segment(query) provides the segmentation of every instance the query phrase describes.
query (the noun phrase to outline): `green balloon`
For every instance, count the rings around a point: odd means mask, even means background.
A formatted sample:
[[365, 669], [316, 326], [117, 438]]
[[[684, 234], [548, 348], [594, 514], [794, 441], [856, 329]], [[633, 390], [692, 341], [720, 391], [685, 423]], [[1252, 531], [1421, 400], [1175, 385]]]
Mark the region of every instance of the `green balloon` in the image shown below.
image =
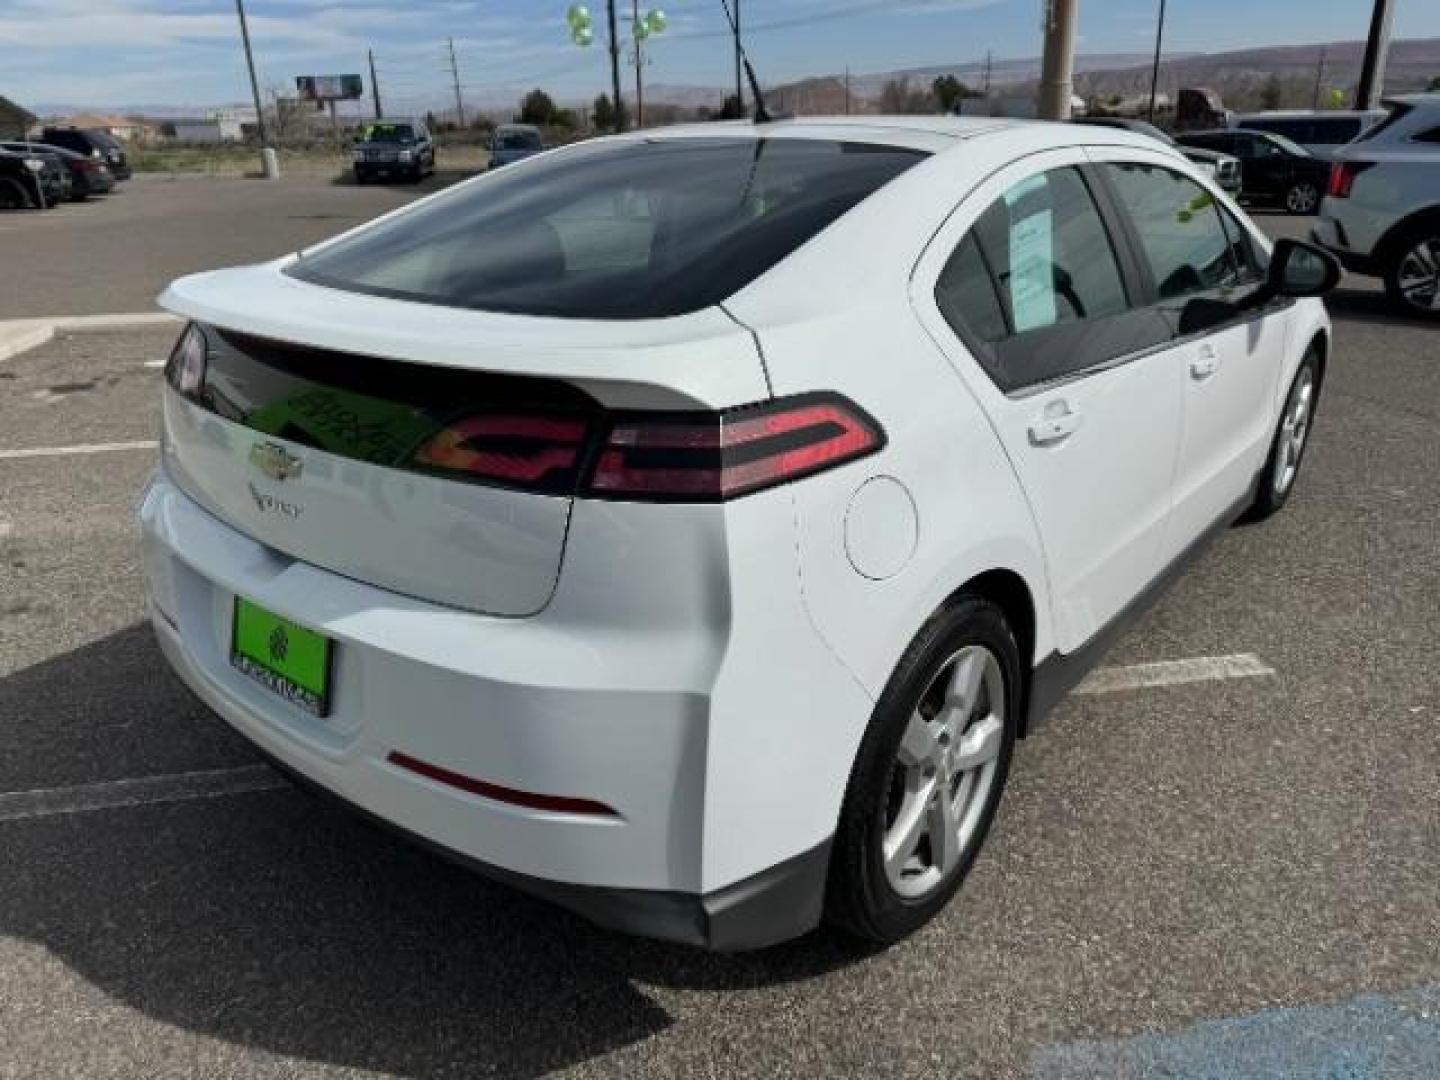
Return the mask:
[[573, 29], [572, 34], [572, 40], [574, 44], [580, 47], [589, 47], [593, 42], [593, 30], [588, 26], [582, 26]]
[[663, 10], [656, 9], [648, 12], [644, 18], [647, 28], [648, 33], [653, 34], [657, 34], [662, 32], [668, 27], [668, 20]]
[[583, 5], [575, 4], [568, 9], [566, 17], [568, 23], [572, 30], [578, 31], [583, 28], [590, 28], [593, 24], [589, 9]]

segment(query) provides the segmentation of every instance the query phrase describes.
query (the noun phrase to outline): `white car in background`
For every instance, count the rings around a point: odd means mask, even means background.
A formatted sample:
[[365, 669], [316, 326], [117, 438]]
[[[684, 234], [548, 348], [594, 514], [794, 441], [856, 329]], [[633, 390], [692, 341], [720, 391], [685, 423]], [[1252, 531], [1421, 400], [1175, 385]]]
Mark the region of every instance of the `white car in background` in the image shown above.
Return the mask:
[[1337, 154], [1327, 193], [1312, 231], [1312, 239], [1332, 252], [1352, 272], [1383, 278], [1390, 299], [1409, 313], [1440, 320], [1440, 93], [1400, 96], [1386, 103], [1392, 108], [1387, 119]]
[[830, 922], [882, 943], [908, 935], [947, 904], [995, 818], [1014, 749], [1216, 527], [1275, 512], [1292, 493], [1330, 356], [1330, 325], [1318, 295], [1340, 272], [1327, 255], [1289, 241], [1275, 246], [1184, 157], [1142, 136], [1096, 128], [988, 120], [840, 118], [657, 130], [570, 146], [448, 190], [277, 263], [188, 276], [165, 291], [163, 306], [192, 320], [167, 364], [161, 464], [140, 505], [149, 612], [168, 662], [209, 706], [288, 771], [449, 854], [615, 928], [721, 949], [758, 948]]

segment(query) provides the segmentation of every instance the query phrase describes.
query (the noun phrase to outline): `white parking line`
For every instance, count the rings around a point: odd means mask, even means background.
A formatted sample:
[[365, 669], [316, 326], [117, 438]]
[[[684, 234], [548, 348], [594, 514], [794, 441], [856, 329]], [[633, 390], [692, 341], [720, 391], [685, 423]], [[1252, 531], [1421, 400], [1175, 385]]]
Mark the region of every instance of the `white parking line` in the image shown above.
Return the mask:
[[228, 769], [212, 770], [120, 780], [101, 783], [0, 794], [0, 823], [123, 808], [207, 799], [280, 789], [291, 785], [267, 765], [254, 765]]
[[1200, 657], [1127, 666], [1097, 669], [1076, 688], [1075, 694], [1100, 694], [1197, 682], [1223, 680], [1274, 675], [1275, 671], [1252, 653], [1208, 657]]
[[128, 442], [117, 442], [69, 446], [0, 450], [0, 460], [11, 460], [96, 454], [121, 451], [152, 451], [157, 449], [159, 444], [156, 440], [139, 440]]

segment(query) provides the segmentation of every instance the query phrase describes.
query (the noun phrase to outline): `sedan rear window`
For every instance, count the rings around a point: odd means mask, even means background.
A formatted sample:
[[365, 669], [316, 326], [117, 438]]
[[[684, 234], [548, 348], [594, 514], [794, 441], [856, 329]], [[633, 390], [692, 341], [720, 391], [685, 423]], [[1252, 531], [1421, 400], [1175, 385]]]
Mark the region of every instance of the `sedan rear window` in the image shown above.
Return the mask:
[[295, 277], [330, 287], [457, 307], [562, 318], [639, 319], [680, 315], [716, 304], [744, 287], [889, 181], [924, 159], [926, 153], [897, 147], [825, 140], [720, 138], [595, 143], [489, 176], [300, 259], [287, 270]]

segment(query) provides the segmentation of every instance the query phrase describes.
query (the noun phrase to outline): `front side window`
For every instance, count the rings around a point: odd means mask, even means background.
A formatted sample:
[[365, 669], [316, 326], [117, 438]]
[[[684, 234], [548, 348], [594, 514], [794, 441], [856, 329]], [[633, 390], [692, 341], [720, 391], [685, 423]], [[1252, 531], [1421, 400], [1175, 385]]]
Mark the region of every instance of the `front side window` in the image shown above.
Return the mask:
[[592, 143], [568, 149], [513, 172], [502, 171], [461, 187], [299, 259], [285, 272], [319, 285], [455, 307], [564, 318], [637, 319], [682, 315], [719, 303], [767, 271], [874, 192], [928, 156], [923, 152], [891, 146], [824, 140], [717, 137]]
[[1214, 196], [1193, 181], [1166, 168], [1149, 164], [1106, 164], [1105, 169], [1133, 223], [1160, 300], [1176, 300], [1239, 283], [1233, 252]]

